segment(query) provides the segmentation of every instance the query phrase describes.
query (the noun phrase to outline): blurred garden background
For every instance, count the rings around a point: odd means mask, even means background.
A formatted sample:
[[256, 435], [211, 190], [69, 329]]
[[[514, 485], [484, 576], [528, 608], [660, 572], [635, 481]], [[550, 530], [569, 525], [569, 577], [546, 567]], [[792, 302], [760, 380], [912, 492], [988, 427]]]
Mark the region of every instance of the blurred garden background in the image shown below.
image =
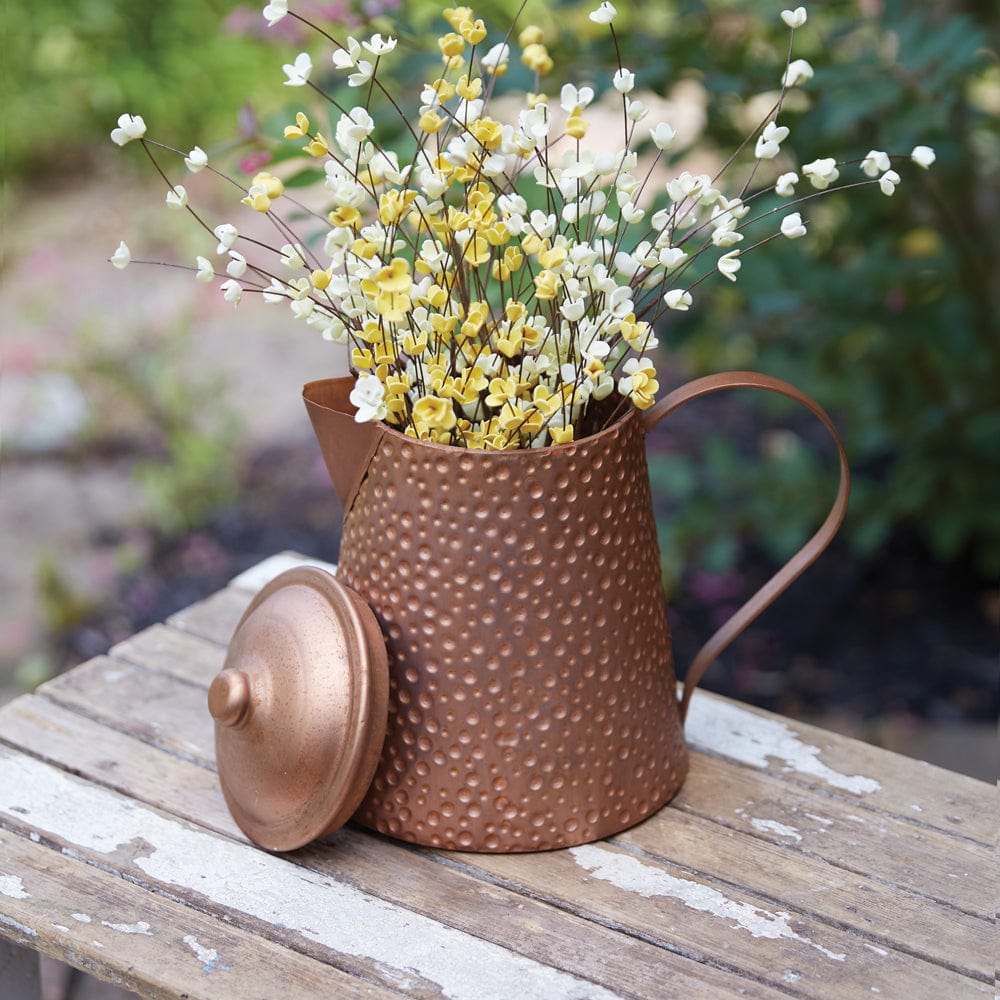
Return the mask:
[[[188, 262], [214, 248], [188, 214], [164, 208], [165, 186], [135, 144], [117, 149], [107, 137], [122, 111], [142, 115], [154, 137], [185, 152], [197, 144], [243, 184], [271, 156], [303, 96], [282, 86], [282, 66], [302, 50], [328, 51], [288, 18], [269, 30], [258, 8], [225, 0], [180, 0], [150, 5], [121, 0], [35, 0], [29, 17], [7, 4], [4, 198], [0, 485], [0, 697], [10, 698], [219, 587], [248, 565], [286, 547], [335, 561], [339, 514], [299, 401], [301, 383], [345, 371], [338, 350], [287, 316], [246, 300], [235, 312], [217, 290], [166, 266], [114, 270], [106, 260], [124, 238], [137, 258]], [[855, 475], [850, 515], [838, 543], [709, 671], [706, 687], [995, 780], [1000, 544], [1000, 334], [996, 270], [1000, 259], [1000, 83], [996, 6], [971, 0], [825, 0], [796, 35], [796, 56], [810, 60], [816, 74], [781, 116], [800, 158], [860, 159], [871, 148], [906, 153], [920, 142], [938, 153], [931, 172], [910, 166], [892, 199], [871, 188], [811, 204], [807, 239], [777, 241], [747, 259], [736, 284], [716, 281], [692, 312], [662, 328], [659, 368], [665, 388], [706, 372], [751, 368], [790, 380], [824, 404], [842, 431]], [[735, 392], [690, 405], [654, 434], [648, 447], [666, 581], [680, 669], [711, 630], [813, 532], [835, 491], [833, 454], [821, 427], [790, 406]], [[678, 124], [674, 162], [710, 171], [741, 143], [778, 87], [788, 43], [776, 3], [754, 0], [621, 0], [616, 26], [627, 64]], [[292, 8], [337, 26], [334, 35], [378, 31], [400, 36], [400, 47], [383, 69], [403, 94], [412, 94], [433, 60], [424, 41], [441, 31], [438, 4], [420, 0], [292, 0]], [[556, 58], [558, 78], [606, 90], [616, 61], [607, 31], [587, 20], [588, 4], [529, 1], [520, 22], [541, 24]], [[220, 223], [249, 212], [217, 177], [163, 159], [207, 219]], [[476, 9], [493, 26], [507, 26], [518, 5], [494, 0]]]

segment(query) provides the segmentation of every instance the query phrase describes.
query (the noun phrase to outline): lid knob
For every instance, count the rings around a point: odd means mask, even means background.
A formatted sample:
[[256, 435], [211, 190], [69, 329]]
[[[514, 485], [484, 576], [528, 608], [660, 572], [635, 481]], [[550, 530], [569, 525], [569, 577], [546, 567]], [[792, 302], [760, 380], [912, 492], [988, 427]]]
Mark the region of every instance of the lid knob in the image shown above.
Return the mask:
[[208, 693], [208, 705], [210, 713], [218, 724], [229, 727], [236, 727], [246, 716], [251, 704], [251, 693], [250, 680], [244, 671], [233, 668], [225, 668], [213, 680]]

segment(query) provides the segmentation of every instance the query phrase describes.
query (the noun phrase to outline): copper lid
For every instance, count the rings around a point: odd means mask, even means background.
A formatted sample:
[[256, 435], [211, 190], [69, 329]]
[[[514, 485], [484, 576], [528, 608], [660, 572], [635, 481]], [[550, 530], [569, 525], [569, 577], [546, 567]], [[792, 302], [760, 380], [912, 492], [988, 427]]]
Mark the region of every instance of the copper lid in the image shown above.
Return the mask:
[[295, 849], [342, 826], [363, 800], [381, 754], [387, 721], [388, 673], [386, 646], [373, 611], [354, 593], [318, 567], [299, 567], [280, 574], [256, 595], [236, 628], [222, 671], [214, 678], [208, 694], [209, 709], [216, 722], [217, 765], [224, 796], [237, 825], [258, 845], [273, 851]]

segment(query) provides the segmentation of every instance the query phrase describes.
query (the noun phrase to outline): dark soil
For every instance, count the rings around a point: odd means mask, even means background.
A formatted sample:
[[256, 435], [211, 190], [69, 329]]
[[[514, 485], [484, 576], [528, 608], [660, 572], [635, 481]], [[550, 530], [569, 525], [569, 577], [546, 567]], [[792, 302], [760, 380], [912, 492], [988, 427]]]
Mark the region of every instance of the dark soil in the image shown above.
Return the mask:
[[[838, 542], [742, 635], [707, 673], [705, 687], [793, 717], [842, 711], [862, 720], [902, 714], [929, 720], [994, 721], [998, 713], [997, 635], [995, 595], [964, 562], [945, 566], [935, 563], [915, 541], [900, 534], [871, 561], [860, 561]], [[219, 512], [198, 530], [178, 539], [151, 538], [151, 557], [140, 571], [123, 580], [112, 604], [62, 638], [64, 659], [71, 664], [105, 651], [110, 645], [224, 586], [236, 573], [277, 552], [292, 550], [335, 563], [339, 544], [340, 511], [315, 444], [311, 442], [272, 448], [256, 456], [247, 471], [239, 505]], [[739, 574], [689, 573], [668, 611], [680, 673], [702, 643], [775, 568], [749, 548], [741, 556]]]

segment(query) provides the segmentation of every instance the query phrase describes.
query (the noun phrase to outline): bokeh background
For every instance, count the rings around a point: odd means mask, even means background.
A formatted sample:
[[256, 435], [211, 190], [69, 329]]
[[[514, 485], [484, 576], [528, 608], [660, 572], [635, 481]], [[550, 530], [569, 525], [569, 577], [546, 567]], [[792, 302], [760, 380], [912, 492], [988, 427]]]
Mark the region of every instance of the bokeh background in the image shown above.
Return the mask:
[[[197, 143], [243, 183], [267, 159], [303, 96], [282, 86], [282, 65], [303, 49], [327, 51], [288, 19], [268, 31], [258, 8], [223, 0], [180, 0], [150, 5], [124, 0], [34, 0], [30, 18], [6, 7], [5, 163], [0, 478], [0, 699], [12, 697], [216, 588], [247, 565], [285, 547], [336, 560], [338, 514], [298, 399], [302, 382], [342, 372], [343, 360], [328, 343], [281, 313], [247, 300], [237, 309], [181, 271], [135, 265], [119, 273], [106, 260], [124, 238], [137, 258], [187, 262], [212, 248], [189, 216], [164, 207], [164, 187], [136, 144], [118, 150], [107, 137], [122, 111], [143, 115], [154, 137], [184, 151]], [[817, 71], [783, 115], [801, 162], [821, 155], [856, 160], [873, 147], [906, 154], [918, 142], [936, 148], [934, 170], [909, 169], [892, 200], [871, 189], [813, 203], [807, 240], [777, 241], [747, 260], [735, 285], [716, 281], [690, 314], [661, 331], [660, 384], [669, 387], [706, 372], [751, 368], [789, 379], [823, 403], [843, 431], [855, 477], [850, 515], [836, 546], [709, 671], [706, 687], [992, 780], [996, 779], [1000, 549], [1000, 334], [996, 275], [1000, 226], [1000, 86], [994, 5], [954, 0], [830, 0], [813, 6], [795, 48]], [[739, 392], [691, 405], [651, 438], [649, 452], [670, 614], [681, 668], [712, 629], [807, 538], [824, 516], [835, 486], [833, 454], [821, 428], [792, 407]], [[683, 128], [674, 162], [710, 170], [740, 144], [780, 80], [787, 42], [777, 3], [754, 0], [621, 0], [616, 25], [629, 67]], [[437, 4], [420, 0], [300, 0], [293, 8], [338, 25], [336, 34], [380, 30], [402, 37], [383, 78], [408, 96], [432, 66], [425, 41], [443, 29]], [[530, 0], [522, 19], [543, 25], [558, 65], [556, 78], [606, 88], [615, 57], [606, 29], [589, 22], [585, 5]], [[167, 158], [163, 162], [213, 224], [243, 214], [230, 187]], [[476, 8], [493, 26], [508, 25], [517, 5], [495, 0]]]

